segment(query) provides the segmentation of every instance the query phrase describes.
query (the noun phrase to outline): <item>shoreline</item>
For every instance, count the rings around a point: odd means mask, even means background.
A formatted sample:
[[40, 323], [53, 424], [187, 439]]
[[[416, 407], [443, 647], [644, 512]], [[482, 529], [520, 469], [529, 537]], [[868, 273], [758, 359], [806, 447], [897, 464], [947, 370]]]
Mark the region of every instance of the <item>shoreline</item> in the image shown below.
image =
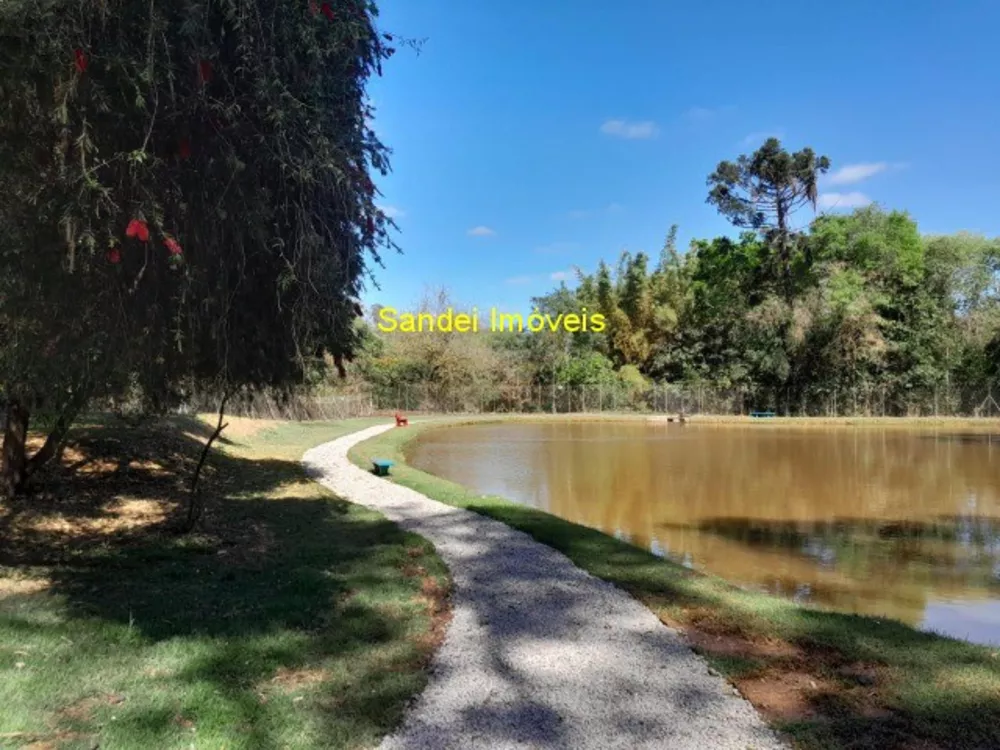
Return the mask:
[[[768, 718], [775, 727], [788, 733], [804, 748], [904, 746], [908, 742], [943, 748], [1000, 746], [1000, 649], [977, 645], [911, 627], [896, 621], [800, 606], [778, 597], [747, 591], [714, 576], [691, 571], [597, 531], [497, 497], [484, 497], [452, 482], [419, 471], [405, 464], [404, 447], [426, 430], [469, 423], [566, 419], [566, 415], [459, 415], [416, 420], [409, 429], [391, 430], [354, 448], [351, 460], [362, 466], [372, 451], [397, 462], [390, 480], [450, 505], [465, 508], [501, 521], [566, 554], [577, 566], [626, 590], [668, 625], [683, 632], [690, 646], [702, 655]], [[992, 420], [932, 420], [921, 418], [893, 418], [864, 425], [992, 429]], [[811, 417], [795, 420], [766, 418], [752, 421], [787, 426], [818, 424]], [[613, 420], [615, 415], [582, 415], [570, 421]], [[629, 415], [625, 419], [666, 422], [665, 416]], [[735, 424], [731, 419], [700, 422], [706, 426]], [[752, 418], [738, 420], [749, 426]]]
[[[832, 427], [934, 429], [967, 429], [982, 432], [996, 431], [1000, 442], [1000, 418], [974, 417], [838, 417], [799, 416], [787, 417], [780, 416], [757, 418], [746, 415], [721, 415], [696, 414], [685, 416], [687, 425], [696, 426], [733, 425], [763, 427]], [[585, 412], [553, 413], [544, 412], [512, 413], [459, 413], [447, 414], [410, 411], [405, 413], [412, 421], [457, 424], [516, 421], [564, 421], [583, 422], [606, 421], [628, 421], [663, 424], [677, 424], [677, 414], [630, 412]], [[375, 416], [392, 419], [392, 412], [380, 412]]]
[[386, 423], [308, 450], [302, 460], [311, 476], [339, 496], [385, 515], [399, 526], [428, 540], [449, 568], [453, 585], [453, 618], [433, 662], [429, 684], [405, 718], [400, 730], [384, 740], [381, 748], [460, 747], [472, 750], [523, 747], [568, 747], [590, 750], [623, 747], [657, 750], [699, 750], [703, 748], [777, 750], [788, 748], [747, 700], [684, 643], [680, 635], [624, 591], [596, 578], [557, 550], [497, 520], [438, 500], [373, 474], [349, 459], [350, 451], [396, 429]]

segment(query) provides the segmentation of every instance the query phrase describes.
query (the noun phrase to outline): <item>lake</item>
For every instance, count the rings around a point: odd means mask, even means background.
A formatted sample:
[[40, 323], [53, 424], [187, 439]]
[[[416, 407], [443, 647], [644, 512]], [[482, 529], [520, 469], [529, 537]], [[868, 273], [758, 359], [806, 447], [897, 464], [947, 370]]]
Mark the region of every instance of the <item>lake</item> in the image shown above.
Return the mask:
[[841, 611], [894, 618], [911, 625], [982, 643], [1000, 645], [1000, 434], [962, 430], [758, 425], [684, 425], [635, 421], [554, 421], [474, 424], [430, 430], [408, 448], [409, 464], [482, 493], [498, 495], [597, 529], [698, 570], [714, 573], [742, 586]]

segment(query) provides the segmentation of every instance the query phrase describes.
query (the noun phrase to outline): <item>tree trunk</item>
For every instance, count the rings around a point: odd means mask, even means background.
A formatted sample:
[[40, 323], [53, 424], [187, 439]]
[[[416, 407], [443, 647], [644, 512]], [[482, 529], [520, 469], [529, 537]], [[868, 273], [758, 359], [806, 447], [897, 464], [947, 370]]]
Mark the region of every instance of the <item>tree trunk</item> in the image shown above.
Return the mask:
[[186, 517], [180, 528], [181, 533], [186, 534], [192, 532], [203, 514], [204, 506], [199, 487], [199, 481], [204, 464], [214, 443], [228, 425], [224, 420], [225, 406], [230, 396], [229, 392], [224, 392], [219, 406], [217, 426], [207, 441], [202, 451], [192, 479], [190, 490]]
[[26, 454], [26, 442], [30, 415], [28, 410], [16, 399], [7, 401], [2, 450], [2, 463], [0, 463], [0, 496], [10, 498], [23, 489], [28, 473], [28, 464]]
[[788, 244], [789, 234], [787, 225], [789, 208], [785, 203], [783, 198], [779, 196], [776, 201], [776, 208], [778, 231], [777, 242], [781, 277], [786, 301], [791, 304], [793, 297], [792, 289], [790, 249]]
[[88, 390], [80, 389], [70, 402], [64, 406], [52, 430], [47, 437], [41, 449], [27, 461], [27, 472], [29, 476], [39, 468], [47, 463], [59, 454], [64, 440], [77, 416], [87, 402]]

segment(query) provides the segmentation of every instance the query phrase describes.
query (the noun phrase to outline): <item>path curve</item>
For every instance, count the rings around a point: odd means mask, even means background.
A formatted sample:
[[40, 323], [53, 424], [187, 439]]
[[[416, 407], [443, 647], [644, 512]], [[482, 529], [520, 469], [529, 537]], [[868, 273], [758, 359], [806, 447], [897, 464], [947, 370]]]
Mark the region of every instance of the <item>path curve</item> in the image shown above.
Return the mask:
[[497, 521], [434, 501], [419, 493], [383, 480], [351, 464], [346, 455], [351, 446], [394, 427], [379, 425], [308, 450], [302, 460], [310, 474], [341, 497], [379, 511], [400, 526], [431, 541], [450, 570], [454, 583], [453, 618], [441, 647], [432, 662], [430, 681], [409, 711], [400, 729], [381, 743], [384, 750], [447, 749], [565, 748], [575, 750], [659, 748], [674, 750], [775, 750], [786, 748], [748, 703], [721, 677], [709, 673], [707, 665], [645, 607], [618, 588], [581, 570], [562, 554]]

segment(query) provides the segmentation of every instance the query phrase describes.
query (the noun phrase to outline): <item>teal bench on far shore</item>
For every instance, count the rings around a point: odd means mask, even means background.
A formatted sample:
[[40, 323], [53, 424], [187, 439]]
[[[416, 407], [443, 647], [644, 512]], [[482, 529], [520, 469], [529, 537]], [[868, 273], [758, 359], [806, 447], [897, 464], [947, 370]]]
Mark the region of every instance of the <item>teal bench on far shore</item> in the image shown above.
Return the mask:
[[750, 411], [750, 417], [755, 418], [766, 418], [775, 417], [776, 413], [772, 411]]
[[378, 476], [388, 476], [390, 467], [393, 466], [393, 462], [388, 460], [378, 459], [373, 459], [372, 461], [374, 468], [374, 473]]

